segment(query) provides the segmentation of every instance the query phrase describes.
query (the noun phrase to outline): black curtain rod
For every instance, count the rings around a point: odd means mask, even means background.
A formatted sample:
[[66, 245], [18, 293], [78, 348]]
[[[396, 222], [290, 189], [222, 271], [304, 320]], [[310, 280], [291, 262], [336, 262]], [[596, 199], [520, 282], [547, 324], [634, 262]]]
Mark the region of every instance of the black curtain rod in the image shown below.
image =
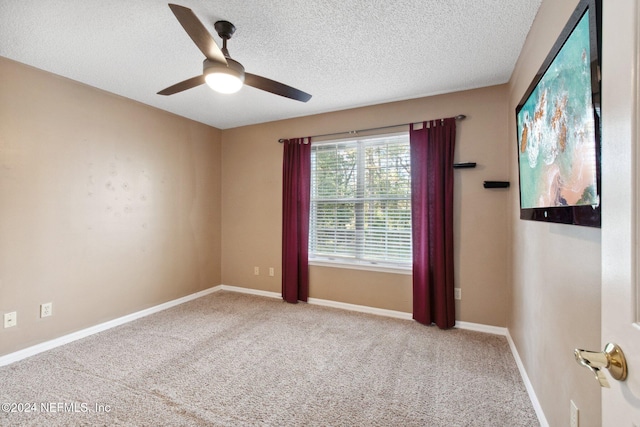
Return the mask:
[[[420, 123], [418, 122], [413, 122], [409, 123], [406, 123], [373, 128], [350, 131], [331, 133], [311, 136], [311, 138], [325, 137], [329, 136], [348, 135], [356, 135], [360, 132], [364, 132], [387, 129], [410, 125], [412, 123]], [[462, 120], [466, 119], [466, 115], [458, 115], [454, 117], [457, 120]], [[278, 142], [283, 143], [289, 139], [279, 139]]]

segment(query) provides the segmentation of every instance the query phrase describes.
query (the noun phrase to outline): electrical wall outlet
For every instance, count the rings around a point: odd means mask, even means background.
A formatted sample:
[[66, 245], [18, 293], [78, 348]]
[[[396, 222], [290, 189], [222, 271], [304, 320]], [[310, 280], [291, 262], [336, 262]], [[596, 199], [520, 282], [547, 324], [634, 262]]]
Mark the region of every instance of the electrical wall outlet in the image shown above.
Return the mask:
[[454, 299], [457, 300], [461, 300], [461, 288], [454, 288]]
[[579, 427], [579, 411], [577, 406], [573, 400], [571, 400], [570, 403], [570, 427]]
[[17, 325], [17, 312], [13, 311], [15, 312], [5, 313], [4, 316], [4, 328], [7, 328], [12, 327]]
[[274, 275], [274, 269], [275, 268], [271, 267], [269, 269], [269, 276], [273, 277]]
[[52, 315], [52, 304], [50, 301], [49, 303], [45, 303], [40, 305], [40, 316], [41, 318], [48, 317]]
[[258, 275], [260, 274], [260, 270], [258, 266], [255, 266], [254, 269], [254, 275]]

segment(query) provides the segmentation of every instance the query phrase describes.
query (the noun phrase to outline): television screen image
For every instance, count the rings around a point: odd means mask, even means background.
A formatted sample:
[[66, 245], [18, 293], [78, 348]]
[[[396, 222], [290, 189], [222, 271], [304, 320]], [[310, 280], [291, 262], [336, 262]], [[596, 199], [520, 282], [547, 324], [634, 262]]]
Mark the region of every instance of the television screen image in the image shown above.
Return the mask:
[[570, 22], [546, 62], [548, 66], [539, 74], [516, 110], [519, 166], [521, 218], [593, 226], [599, 226], [600, 195], [599, 190], [599, 106], [594, 100], [599, 100], [599, 82], [597, 74], [597, 54], [595, 34], [591, 8], [586, 7], [590, 2], [582, 1], [583, 10], [578, 9], [577, 22]]

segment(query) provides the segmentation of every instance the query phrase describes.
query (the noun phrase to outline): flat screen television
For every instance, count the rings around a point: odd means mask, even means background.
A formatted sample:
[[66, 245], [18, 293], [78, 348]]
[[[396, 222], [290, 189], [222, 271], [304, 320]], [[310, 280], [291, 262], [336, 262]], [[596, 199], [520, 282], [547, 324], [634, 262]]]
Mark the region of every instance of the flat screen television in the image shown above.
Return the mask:
[[600, 17], [601, 3], [597, 0], [581, 0], [516, 109], [520, 202], [520, 219], [600, 227], [601, 196], [600, 173], [600, 44], [601, 24]]

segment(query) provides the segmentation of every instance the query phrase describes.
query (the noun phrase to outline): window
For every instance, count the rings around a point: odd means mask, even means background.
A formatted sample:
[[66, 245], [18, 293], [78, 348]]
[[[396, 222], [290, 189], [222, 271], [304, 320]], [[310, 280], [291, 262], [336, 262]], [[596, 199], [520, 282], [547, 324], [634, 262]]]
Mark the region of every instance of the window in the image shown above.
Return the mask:
[[311, 192], [309, 254], [311, 261], [324, 261], [373, 266], [409, 268], [412, 264], [411, 230], [410, 154], [408, 134], [354, 140], [313, 143], [311, 155]]

